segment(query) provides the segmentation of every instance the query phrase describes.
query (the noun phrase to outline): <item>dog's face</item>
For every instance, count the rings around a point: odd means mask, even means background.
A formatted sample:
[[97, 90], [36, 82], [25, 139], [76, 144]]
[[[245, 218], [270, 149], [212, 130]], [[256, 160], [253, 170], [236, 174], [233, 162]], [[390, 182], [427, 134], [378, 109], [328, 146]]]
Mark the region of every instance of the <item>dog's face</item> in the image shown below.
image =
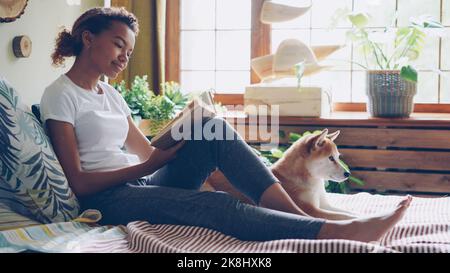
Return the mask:
[[305, 167], [311, 177], [338, 182], [343, 182], [349, 177], [350, 173], [340, 162], [339, 158], [340, 154], [334, 142], [340, 132], [340, 130], [328, 135], [328, 129], [324, 129], [321, 134], [315, 135], [309, 135], [301, 138], [294, 148], [296, 156], [302, 156]]

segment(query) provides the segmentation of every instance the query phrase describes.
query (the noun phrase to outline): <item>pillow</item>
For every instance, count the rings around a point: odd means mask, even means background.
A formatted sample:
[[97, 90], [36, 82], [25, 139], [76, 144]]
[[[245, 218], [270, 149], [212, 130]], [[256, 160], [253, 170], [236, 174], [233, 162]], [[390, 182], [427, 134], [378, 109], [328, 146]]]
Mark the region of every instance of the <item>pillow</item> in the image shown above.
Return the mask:
[[32, 105], [32, 112], [38, 121], [42, 124], [40, 110], [40, 105], [38, 104], [34, 104], [36, 105]]
[[68, 221], [77, 217], [79, 213], [79, 205], [77, 199], [69, 187], [67, 180], [52, 148], [51, 144], [40, 123], [27, 106], [22, 103], [18, 93], [0, 75], [0, 165], [1, 169], [0, 178], [0, 203], [25, 216], [32, 217], [36, 220], [44, 223]]

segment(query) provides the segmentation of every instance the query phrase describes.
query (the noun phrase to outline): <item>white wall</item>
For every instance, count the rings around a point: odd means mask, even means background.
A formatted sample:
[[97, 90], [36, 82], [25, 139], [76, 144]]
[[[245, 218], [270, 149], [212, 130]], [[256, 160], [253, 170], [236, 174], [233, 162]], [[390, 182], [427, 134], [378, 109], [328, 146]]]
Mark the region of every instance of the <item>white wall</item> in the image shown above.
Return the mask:
[[[59, 75], [69, 69], [74, 60], [68, 59], [65, 68], [54, 68], [51, 64], [51, 57], [55, 44], [55, 40], [61, 26], [65, 26], [70, 29], [77, 17], [89, 8], [97, 6], [103, 6], [103, 0], [82, 0], [80, 5], [71, 6], [66, 3], [78, 1], [54, 0], [29, 0], [28, 6], [26, 7], [25, 12], [19, 19], [11, 23], [0, 23], [0, 75], [4, 76], [20, 93], [25, 103], [29, 105], [39, 103], [42, 94], [46, 86], [56, 79]], [[30, 58], [16, 58], [13, 53], [12, 48], [12, 41], [14, 36], [27, 35], [32, 41], [32, 52]]]

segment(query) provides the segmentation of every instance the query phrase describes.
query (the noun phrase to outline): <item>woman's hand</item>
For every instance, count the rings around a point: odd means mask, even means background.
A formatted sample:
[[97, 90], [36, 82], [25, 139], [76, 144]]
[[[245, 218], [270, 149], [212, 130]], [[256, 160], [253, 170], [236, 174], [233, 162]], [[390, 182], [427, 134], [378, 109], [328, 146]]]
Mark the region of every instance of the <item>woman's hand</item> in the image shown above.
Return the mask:
[[155, 171], [159, 169], [175, 158], [176, 156], [177, 151], [185, 144], [185, 141], [181, 141], [181, 142], [170, 148], [166, 150], [159, 149], [155, 147], [153, 147], [154, 149], [150, 155], [150, 156], [146, 162], [145, 162], [149, 168], [151, 168]]

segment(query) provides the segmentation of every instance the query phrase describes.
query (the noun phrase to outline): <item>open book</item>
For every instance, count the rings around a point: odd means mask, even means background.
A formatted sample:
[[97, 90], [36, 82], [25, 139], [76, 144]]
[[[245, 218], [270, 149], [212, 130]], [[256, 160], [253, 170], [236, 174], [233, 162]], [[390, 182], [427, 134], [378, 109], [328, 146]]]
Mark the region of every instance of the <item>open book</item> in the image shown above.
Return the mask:
[[151, 145], [162, 150], [166, 150], [173, 146], [182, 140], [181, 137], [182, 133], [191, 128], [184, 128], [192, 126], [194, 122], [197, 122], [204, 117], [214, 117], [216, 114], [213, 97], [211, 91], [204, 91], [200, 95], [189, 102], [181, 112], [171, 121], [156, 135], [151, 139]]

